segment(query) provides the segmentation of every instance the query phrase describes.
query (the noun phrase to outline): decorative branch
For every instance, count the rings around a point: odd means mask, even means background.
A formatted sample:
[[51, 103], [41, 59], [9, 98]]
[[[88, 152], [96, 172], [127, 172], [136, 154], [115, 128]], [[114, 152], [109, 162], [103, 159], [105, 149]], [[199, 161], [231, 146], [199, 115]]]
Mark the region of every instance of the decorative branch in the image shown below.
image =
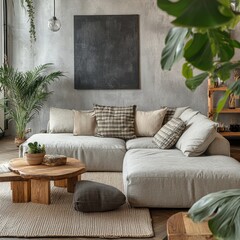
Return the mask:
[[36, 37], [35, 22], [34, 23], [35, 16], [35, 12], [33, 2], [33, 0], [21, 0], [21, 4], [26, 10], [28, 15], [30, 26], [29, 30], [30, 36], [30, 40], [31, 42], [36, 41]]

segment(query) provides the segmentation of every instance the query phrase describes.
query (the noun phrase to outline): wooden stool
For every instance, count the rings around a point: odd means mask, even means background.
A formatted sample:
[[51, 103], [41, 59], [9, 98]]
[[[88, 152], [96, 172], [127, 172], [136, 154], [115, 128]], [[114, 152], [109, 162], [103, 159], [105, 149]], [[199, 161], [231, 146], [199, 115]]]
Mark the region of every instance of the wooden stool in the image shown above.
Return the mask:
[[207, 222], [195, 223], [189, 218], [187, 217], [187, 213], [185, 212], [180, 212], [176, 214], [175, 214], [168, 219], [167, 224], [167, 228], [168, 240], [213, 240], [215, 239], [209, 229], [208, 224]]

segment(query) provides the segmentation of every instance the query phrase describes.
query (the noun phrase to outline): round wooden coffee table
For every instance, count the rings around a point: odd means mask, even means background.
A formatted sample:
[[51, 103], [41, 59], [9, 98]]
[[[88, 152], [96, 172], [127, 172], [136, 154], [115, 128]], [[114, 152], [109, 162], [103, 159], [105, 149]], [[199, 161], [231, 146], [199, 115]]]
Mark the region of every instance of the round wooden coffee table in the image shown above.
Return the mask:
[[[73, 193], [76, 182], [80, 179], [81, 174], [86, 171], [85, 166], [81, 161], [73, 158], [67, 158], [67, 162], [66, 165], [58, 166], [34, 165], [28, 165], [24, 158], [17, 158], [9, 161], [9, 169], [14, 172], [20, 175], [25, 181], [29, 180], [26, 186], [24, 191], [19, 191], [19, 184], [16, 182], [12, 182], [12, 186], [13, 196], [19, 194], [23, 194], [30, 195], [31, 201], [35, 203], [50, 204], [50, 181], [53, 180], [56, 182], [55, 186], [64, 186], [64, 182], [66, 182], [67, 191]], [[28, 197], [23, 198], [28, 200]]]

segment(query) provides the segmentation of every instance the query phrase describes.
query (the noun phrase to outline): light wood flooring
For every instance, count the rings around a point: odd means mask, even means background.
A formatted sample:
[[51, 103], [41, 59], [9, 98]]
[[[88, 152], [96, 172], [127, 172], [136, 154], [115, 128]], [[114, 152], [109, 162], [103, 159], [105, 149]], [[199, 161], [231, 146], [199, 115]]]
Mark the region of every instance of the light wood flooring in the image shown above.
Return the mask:
[[[169, 217], [174, 214], [180, 211], [187, 211], [187, 209], [150, 209], [151, 214], [153, 222], [153, 226], [155, 235], [153, 238], [147, 238], [145, 239], [158, 240], [162, 240], [166, 235], [166, 222]], [[0, 139], [0, 163], [8, 161], [13, 158], [19, 157], [18, 156], [18, 149], [13, 142], [13, 139], [7, 138], [2, 138], [4, 139]], [[236, 158], [240, 161], [240, 146], [238, 145], [239, 141], [235, 141], [231, 149], [231, 155]], [[56, 239], [61, 239], [92, 240], [97, 238], [54, 238]], [[0, 238], [8, 240], [12, 239], [19, 239], [17, 238]], [[43, 238], [46, 240], [50, 239], [54, 239], [52, 238]], [[126, 238], [122, 238], [122, 240], [126, 240]], [[137, 240], [139, 239], [135, 238], [133, 239]], [[141, 240], [145, 240], [142, 237]], [[42, 239], [40, 238], [34, 238], [37, 239]], [[26, 239], [28, 238], [23, 238]]]

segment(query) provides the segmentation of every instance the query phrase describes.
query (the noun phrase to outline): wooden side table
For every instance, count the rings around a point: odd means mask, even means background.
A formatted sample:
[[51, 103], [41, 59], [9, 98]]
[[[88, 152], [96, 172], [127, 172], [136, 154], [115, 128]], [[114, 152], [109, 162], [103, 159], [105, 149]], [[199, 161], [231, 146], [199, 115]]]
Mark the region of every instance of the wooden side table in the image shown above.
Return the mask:
[[176, 214], [175, 214], [168, 219], [167, 224], [167, 228], [168, 240], [215, 240], [210, 230], [209, 229], [208, 224], [207, 222], [195, 223], [189, 218], [187, 217], [187, 213], [185, 212], [180, 212]]
[[22, 181], [18, 181], [12, 182], [13, 202], [19, 202], [14, 200], [14, 196], [19, 196], [17, 195], [22, 194], [26, 195], [20, 199], [26, 199], [25, 203], [31, 200], [31, 201], [35, 203], [50, 204], [50, 181], [52, 180], [56, 181], [66, 179], [68, 192], [73, 193], [75, 185], [78, 180], [78, 176], [86, 171], [85, 166], [81, 161], [73, 158], [67, 158], [67, 165], [57, 166], [33, 165], [28, 165], [25, 159], [21, 158], [10, 160], [9, 165], [9, 169], [14, 172], [20, 175], [23, 180], [25, 180], [24, 190], [23, 192], [22, 187], [18, 184], [22, 185]]

